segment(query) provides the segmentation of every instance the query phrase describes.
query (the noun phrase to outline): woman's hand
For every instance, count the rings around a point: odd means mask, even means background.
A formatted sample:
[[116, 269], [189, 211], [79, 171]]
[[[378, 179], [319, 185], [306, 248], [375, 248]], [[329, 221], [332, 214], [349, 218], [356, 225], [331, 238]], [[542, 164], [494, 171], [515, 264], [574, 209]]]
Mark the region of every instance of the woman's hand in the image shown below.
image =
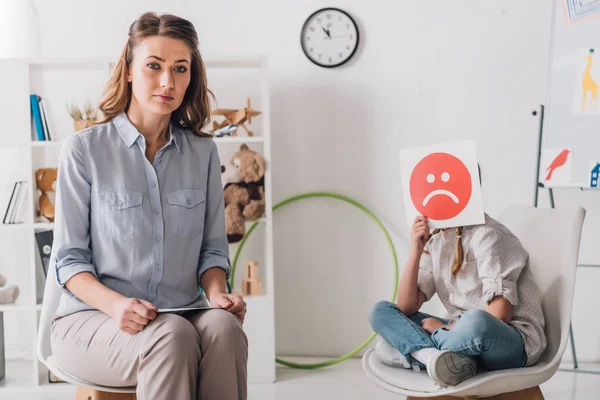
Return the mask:
[[429, 238], [429, 231], [430, 231], [427, 218], [423, 216], [417, 216], [414, 221], [413, 225], [410, 232], [411, 234], [411, 250], [419, 255], [423, 252], [424, 247], [427, 242]]
[[438, 329], [441, 327], [445, 327], [449, 330], [454, 324], [454, 322], [452, 322], [447, 325], [444, 324], [438, 320], [434, 318], [426, 318], [422, 320], [422, 327], [425, 331], [431, 335], [432, 334]]
[[240, 319], [241, 323], [243, 324], [245, 318], [246, 310], [246, 304], [242, 297], [238, 294], [217, 293], [217, 294], [211, 296], [209, 301], [212, 307], [222, 308], [233, 314]]
[[114, 310], [111, 315], [117, 322], [120, 330], [126, 333], [133, 334], [143, 330], [148, 323], [157, 317], [157, 308], [147, 301], [135, 298], [123, 298], [115, 303]]

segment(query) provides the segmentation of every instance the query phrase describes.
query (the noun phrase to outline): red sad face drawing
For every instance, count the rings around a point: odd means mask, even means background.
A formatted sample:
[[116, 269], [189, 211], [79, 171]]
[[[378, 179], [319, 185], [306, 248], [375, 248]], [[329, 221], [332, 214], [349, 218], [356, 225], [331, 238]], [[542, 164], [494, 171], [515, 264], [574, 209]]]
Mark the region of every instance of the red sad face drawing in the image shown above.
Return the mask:
[[445, 153], [433, 153], [426, 156], [418, 162], [411, 174], [409, 188], [412, 201], [417, 210], [426, 217], [435, 220], [445, 220], [453, 218], [462, 212], [471, 199], [472, 185], [470, 174], [463, 162], [455, 156]]

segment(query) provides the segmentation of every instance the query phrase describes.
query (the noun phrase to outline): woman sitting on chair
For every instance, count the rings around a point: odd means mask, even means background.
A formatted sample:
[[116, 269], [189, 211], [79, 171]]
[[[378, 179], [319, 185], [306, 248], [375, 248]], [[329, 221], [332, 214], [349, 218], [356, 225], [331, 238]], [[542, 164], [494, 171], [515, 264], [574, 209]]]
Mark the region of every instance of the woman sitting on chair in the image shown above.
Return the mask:
[[[189, 21], [170, 15], [146, 13], [131, 25], [128, 40], [109, 81], [100, 104], [105, 120], [64, 140], [60, 157], [56, 201], [57, 208], [52, 263], [63, 292], [52, 323], [51, 344], [55, 363], [67, 372], [94, 384], [113, 387], [136, 386], [138, 400], [185, 399], [246, 399], [247, 339], [242, 328], [247, 306], [240, 296], [227, 294], [226, 281], [230, 270], [218, 152], [211, 136], [202, 132], [210, 113], [205, 67], [199, 53], [197, 33]], [[207, 297], [212, 309], [183, 314], [159, 313], [157, 309], [208, 306]]]
[[[485, 224], [430, 231], [427, 218], [420, 216], [416, 218], [411, 230], [411, 248], [409, 258], [399, 284], [396, 304], [385, 301], [378, 302], [370, 314], [370, 325], [384, 340], [377, 343], [375, 350], [382, 362], [390, 366], [418, 369], [426, 368], [430, 377], [442, 386], [454, 385], [476, 374], [478, 368], [493, 370], [530, 366], [536, 363], [545, 348], [544, 321], [541, 304], [541, 296], [530, 271], [528, 254], [519, 241], [505, 226], [485, 214]], [[453, 319], [447, 320], [418, 312], [424, 302], [430, 300], [435, 292]]]

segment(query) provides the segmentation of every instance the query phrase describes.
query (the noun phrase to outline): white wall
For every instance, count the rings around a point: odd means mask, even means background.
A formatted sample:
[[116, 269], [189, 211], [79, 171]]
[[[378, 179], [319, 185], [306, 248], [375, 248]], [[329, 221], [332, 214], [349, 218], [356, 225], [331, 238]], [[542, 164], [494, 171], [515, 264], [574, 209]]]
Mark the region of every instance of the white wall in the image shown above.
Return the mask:
[[[304, 191], [325, 190], [345, 194], [367, 205], [390, 228], [402, 267], [406, 258], [408, 229], [404, 218], [397, 151], [401, 148], [475, 136], [483, 175], [483, 192], [486, 211], [493, 216], [510, 203], [533, 203], [538, 119], [530, 113], [545, 101], [551, 10], [548, 0], [487, 2], [475, 1], [318, 1], [287, 2], [271, 0], [239, 1], [34, 1], [42, 57], [117, 56], [125, 42], [128, 25], [144, 11], [170, 12], [187, 18], [196, 24], [204, 54], [266, 54], [270, 57], [273, 152], [272, 168], [275, 202]], [[390, 297], [393, 283], [391, 257], [382, 236], [370, 220], [350, 207], [327, 201], [309, 201], [278, 211], [275, 220], [276, 319], [277, 352], [281, 355], [303, 354], [338, 355], [355, 347], [370, 335], [367, 318], [369, 308], [376, 300]], [[347, 10], [360, 24], [361, 46], [351, 64], [332, 70], [316, 67], [304, 57], [298, 41], [302, 23], [314, 10], [332, 5]], [[12, 47], [0, 47], [0, 57], [22, 56]], [[588, 335], [577, 342], [582, 348], [597, 339]], [[599, 360], [600, 350], [579, 356]], [[33, 38], [25, 36], [19, 40], [20, 46], [29, 46]], [[429, 308], [439, 312], [439, 305]]]

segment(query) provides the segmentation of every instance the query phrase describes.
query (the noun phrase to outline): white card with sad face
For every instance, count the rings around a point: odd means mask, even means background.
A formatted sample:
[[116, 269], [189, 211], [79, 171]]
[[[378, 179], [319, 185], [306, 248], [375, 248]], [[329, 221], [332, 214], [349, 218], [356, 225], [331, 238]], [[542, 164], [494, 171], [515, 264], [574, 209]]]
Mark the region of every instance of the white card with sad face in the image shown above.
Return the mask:
[[463, 140], [424, 147], [400, 150], [400, 168], [407, 222], [410, 229], [417, 215], [423, 215], [429, 219], [429, 225], [431, 229], [483, 224], [485, 221], [478, 170], [475, 144], [474, 140]]

